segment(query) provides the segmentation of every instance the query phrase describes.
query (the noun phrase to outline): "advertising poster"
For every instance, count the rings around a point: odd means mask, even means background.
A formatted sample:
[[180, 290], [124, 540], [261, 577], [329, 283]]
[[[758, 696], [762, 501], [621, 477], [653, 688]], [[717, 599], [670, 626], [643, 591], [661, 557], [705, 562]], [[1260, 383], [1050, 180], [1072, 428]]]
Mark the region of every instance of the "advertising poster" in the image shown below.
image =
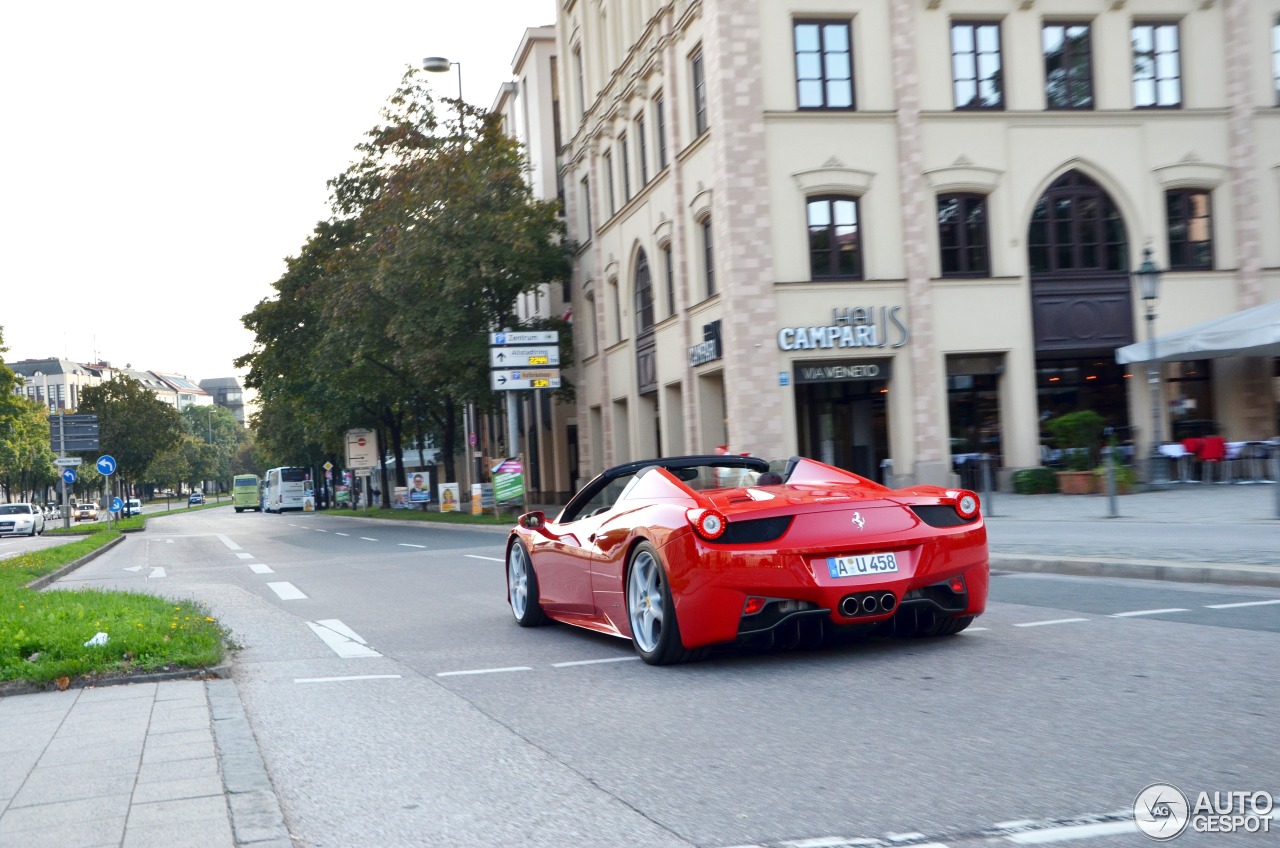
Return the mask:
[[408, 497], [408, 488], [403, 486], [395, 486], [393, 492], [393, 496], [392, 505], [393, 509], [402, 509], [409, 508]]
[[408, 475], [408, 485], [407, 500], [410, 505], [426, 504], [432, 500], [430, 496], [430, 472], [415, 472]]
[[470, 510], [472, 515], [479, 515], [483, 513], [482, 498], [482, 485], [478, 484], [471, 484], [471, 489]]
[[523, 499], [523, 488], [522, 465], [518, 459], [507, 459], [494, 468], [494, 487], [496, 500], [500, 502], [518, 501]]
[[459, 483], [445, 483], [439, 484], [440, 504], [440, 512], [452, 512], [459, 511]]

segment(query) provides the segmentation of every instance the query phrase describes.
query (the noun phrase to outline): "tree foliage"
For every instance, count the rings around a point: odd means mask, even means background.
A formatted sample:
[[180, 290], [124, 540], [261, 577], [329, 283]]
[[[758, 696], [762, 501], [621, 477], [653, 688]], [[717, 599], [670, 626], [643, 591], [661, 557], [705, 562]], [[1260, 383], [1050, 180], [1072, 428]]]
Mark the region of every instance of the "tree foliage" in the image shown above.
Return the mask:
[[3, 328], [0, 326], [0, 486], [4, 491], [4, 500], [43, 500], [42, 494], [58, 479], [53, 465], [54, 455], [51, 449], [48, 411], [44, 404], [14, 393], [23, 381], [4, 363], [3, 354], [8, 351], [3, 341]]
[[82, 392], [79, 413], [98, 415], [101, 452], [112, 455], [117, 461], [116, 481], [124, 486], [148, 480], [147, 470], [153, 460], [165, 450], [175, 444], [182, 433], [181, 424], [177, 411], [135, 380], [123, 374], [117, 374], [109, 380], [99, 385], [86, 387]]
[[272, 298], [260, 302], [243, 320], [255, 336], [254, 349], [236, 362], [250, 369], [246, 384], [258, 390], [261, 409], [254, 423], [260, 452], [271, 464], [317, 465], [342, 453], [342, 433], [352, 427], [373, 427], [396, 457], [397, 477], [401, 479], [404, 443], [426, 437], [442, 449], [446, 480], [456, 480], [452, 457], [462, 449], [460, 419], [467, 402], [493, 409], [487, 363], [488, 332], [517, 325], [515, 307], [519, 295], [564, 278], [569, 269], [557, 204], [535, 200], [526, 179], [527, 164], [520, 146], [503, 132], [499, 119], [452, 100], [454, 118], [442, 121], [419, 70], [410, 69], [384, 110], [381, 122], [367, 133], [353, 165], [330, 182], [332, 218], [319, 223], [297, 257], [290, 259]]

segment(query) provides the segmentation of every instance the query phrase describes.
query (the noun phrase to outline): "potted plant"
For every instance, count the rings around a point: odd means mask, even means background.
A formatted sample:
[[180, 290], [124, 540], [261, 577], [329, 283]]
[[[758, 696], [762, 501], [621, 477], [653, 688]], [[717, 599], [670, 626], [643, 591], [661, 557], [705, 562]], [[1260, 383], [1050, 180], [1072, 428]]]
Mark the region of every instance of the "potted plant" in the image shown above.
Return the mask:
[[1057, 447], [1062, 451], [1065, 470], [1058, 472], [1059, 491], [1064, 494], [1090, 494], [1096, 491], [1095, 484], [1097, 479], [1093, 472], [1095, 465], [1095, 452], [1102, 439], [1106, 424], [1105, 419], [1094, 410], [1077, 410], [1049, 420], [1045, 424]]

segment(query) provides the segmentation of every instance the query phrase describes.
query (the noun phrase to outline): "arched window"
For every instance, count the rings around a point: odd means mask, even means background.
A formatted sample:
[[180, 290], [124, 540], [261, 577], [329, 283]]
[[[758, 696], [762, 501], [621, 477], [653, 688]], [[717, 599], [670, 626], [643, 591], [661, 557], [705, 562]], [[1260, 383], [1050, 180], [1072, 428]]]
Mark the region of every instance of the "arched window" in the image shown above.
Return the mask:
[[654, 324], [654, 304], [651, 275], [646, 253], [641, 249], [638, 254], [635, 275], [635, 309], [638, 333], [643, 333], [651, 329]]
[[1029, 266], [1032, 274], [1127, 272], [1127, 248], [1124, 222], [1109, 195], [1094, 181], [1078, 171], [1070, 171], [1054, 181], [1036, 203], [1028, 233]]

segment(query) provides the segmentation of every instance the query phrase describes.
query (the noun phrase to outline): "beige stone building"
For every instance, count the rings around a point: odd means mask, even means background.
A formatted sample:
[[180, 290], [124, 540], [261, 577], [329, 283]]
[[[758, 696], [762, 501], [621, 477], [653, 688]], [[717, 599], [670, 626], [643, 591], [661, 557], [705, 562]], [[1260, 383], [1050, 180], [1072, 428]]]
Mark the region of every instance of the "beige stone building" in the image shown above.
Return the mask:
[[[579, 245], [572, 290], [579, 367], [576, 429], [582, 475], [644, 456], [714, 451], [719, 446], [776, 459], [802, 453], [876, 478], [892, 467], [896, 481], [945, 482], [971, 453], [992, 452], [1006, 471], [1041, 463], [1044, 419], [1071, 409], [1095, 408], [1143, 453], [1151, 446], [1151, 394], [1143, 366], [1117, 366], [1115, 349], [1146, 338], [1145, 307], [1130, 277], [1148, 247], [1162, 274], [1154, 327], [1159, 334], [1280, 297], [1280, 0], [570, 0], [564, 0], [557, 22], [563, 187], [570, 235]], [[1162, 365], [1160, 441], [1212, 427], [1231, 439], [1267, 438], [1278, 433], [1275, 358], [1237, 357]]]

